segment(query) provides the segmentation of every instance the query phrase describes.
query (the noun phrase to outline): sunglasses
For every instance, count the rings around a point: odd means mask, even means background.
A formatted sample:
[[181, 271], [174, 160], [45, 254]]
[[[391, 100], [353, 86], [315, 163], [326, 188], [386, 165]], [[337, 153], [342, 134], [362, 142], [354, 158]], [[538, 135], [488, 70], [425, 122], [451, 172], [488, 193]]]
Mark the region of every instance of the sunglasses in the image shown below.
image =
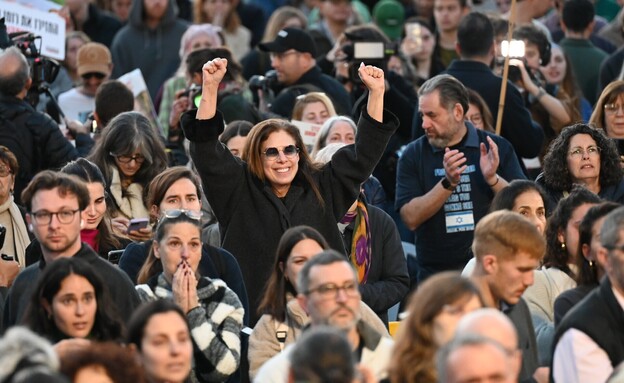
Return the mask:
[[196, 220], [201, 220], [203, 213], [200, 211], [181, 209], [173, 209], [167, 210], [162, 212], [161, 220], [164, 218], [173, 219], [177, 218], [184, 214], [186, 216], [191, 219]]
[[87, 80], [94, 77], [99, 80], [100, 80], [104, 79], [106, 75], [101, 73], [95, 72], [89, 72], [91, 73], [86, 73], [81, 76], [83, 79]]
[[281, 150], [275, 147], [270, 147], [265, 149], [263, 153], [268, 160], [276, 160], [279, 156], [280, 151], [289, 159], [295, 157], [299, 153], [300, 149], [294, 145], [288, 145]]

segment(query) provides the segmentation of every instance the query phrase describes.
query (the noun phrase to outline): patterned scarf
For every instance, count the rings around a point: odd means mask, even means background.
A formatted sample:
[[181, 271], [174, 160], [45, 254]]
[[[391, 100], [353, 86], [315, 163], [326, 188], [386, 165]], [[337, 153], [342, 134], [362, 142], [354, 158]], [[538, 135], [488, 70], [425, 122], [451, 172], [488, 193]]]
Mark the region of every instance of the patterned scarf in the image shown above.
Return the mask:
[[355, 222], [353, 230], [352, 242], [349, 257], [355, 268], [358, 274], [358, 280], [360, 284], [365, 284], [367, 280], [368, 275], [372, 261], [372, 256], [371, 237], [368, 213], [365, 203], [359, 198], [354, 212], [348, 212], [342, 219], [340, 223], [349, 225], [351, 222]]

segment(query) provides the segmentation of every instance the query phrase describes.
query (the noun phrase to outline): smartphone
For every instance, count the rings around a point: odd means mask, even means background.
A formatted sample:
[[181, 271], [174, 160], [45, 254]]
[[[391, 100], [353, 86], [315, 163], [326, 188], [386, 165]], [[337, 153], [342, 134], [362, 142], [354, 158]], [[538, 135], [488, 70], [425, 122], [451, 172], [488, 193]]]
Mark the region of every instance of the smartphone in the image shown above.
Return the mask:
[[117, 265], [124, 251], [123, 249], [121, 250], [112, 250], [108, 252], [107, 257], [108, 261], [113, 264]]
[[140, 229], [145, 228], [148, 226], [149, 220], [148, 218], [136, 218], [131, 220], [126, 233], [130, 233], [132, 231], [136, 231]]

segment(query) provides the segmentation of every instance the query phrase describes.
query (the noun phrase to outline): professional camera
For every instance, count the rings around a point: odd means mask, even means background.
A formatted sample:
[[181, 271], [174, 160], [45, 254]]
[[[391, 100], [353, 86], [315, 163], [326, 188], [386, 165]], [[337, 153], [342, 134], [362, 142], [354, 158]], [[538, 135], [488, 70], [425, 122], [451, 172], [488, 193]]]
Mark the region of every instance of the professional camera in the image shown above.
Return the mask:
[[361, 81], [358, 74], [358, 69], [361, 62], [363, 62], [367, 65], [372, 65], [386, 71], [387, 63], [389, 59], [392, 55], [396, 54], [397, 50], [395, 44], [388, 44], [380, 42], [355, 41], [355, 42], [346, 44], [341, 49], [344, 55], [341, 60], [349, 64], [349, 76], [348, 80], [354, 83], [360, 83]]
[[265, 103], [270, 104], [274, 100], [275, 96], [274, 90], [278, 83], [277, 72], [274, 70], [268, 70], [264, 76], [260, 75], [255, 75], [250, 78], [248, 84], [249, 88], [253, 94], [253, 100], [256, 107], [260, 108], [260, 100], [259, 96], [258, 91], [262, 91]]
[[8, 34], [6, 29], [5, 18], [0, 18], [0, 48], [5, 49], [11, 46], [16, 46], [26, 58], [29, 64], [30, 70], [30, 76], [32, 80], [32, 84], [27, 96], [28, 102], [34, 106], [38, 103], [40, 94], [47, 93], [50, 97], [49, 86], [56, 78], [60, 69], [60, 65], [57, 61], [41, 56], [40, 52], [41, 42], [41, 36], [36, 36], [32, 33], [25, 31], [16, 32]]

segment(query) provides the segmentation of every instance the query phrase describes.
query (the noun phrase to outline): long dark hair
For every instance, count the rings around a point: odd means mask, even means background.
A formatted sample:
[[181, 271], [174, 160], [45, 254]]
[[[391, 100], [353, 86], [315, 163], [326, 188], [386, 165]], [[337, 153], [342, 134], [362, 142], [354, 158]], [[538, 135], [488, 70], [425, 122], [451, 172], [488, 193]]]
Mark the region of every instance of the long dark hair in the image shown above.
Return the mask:
[[276, 256], [272, 273], [267, 282], [263, 296], [258, 308], [258, 313], [263, 314], [267, 314], [279, 321], [285, 321], [287, 300], [287, 294], [298, 295], [294, 287], [290, 281], [286, 280], [284, 271], [292, 250], [301, 240], [310, 239], [315, 241], [324, 249], [329, 249], [329, 245], [323, 236], [316, 230], [308, 226], [303, 225], [290, 228], [284, 232], [277, 247]]
[[[546, 268], [555, 267], [574, 278], [574, 274], [569, 266], [569, 255], [566, 249], [558, 239], [558, 234], [565, 231], [568, 222], [571, 218], [574, 211], [580, 206], [588, 203], [597, 204], [602, 201], [597, 195], [580, 186], [575, 186], [568, 197], [560, 200], [556, 208], [548, 220], [545, 231], [547, 248], [543, 263]], [[577, 253], [577, 248], [572, 250]]]
[[602, 130], [586, 124], [574, 124], [563, 129], [557, 138], [553, 140], [543, 161], [543, 172], [545, 184], [550, 188], [557, 191], [570, 191], [574, 182], [571, 176], [568, 165], [567, 160], [569, 148], [569, 143], [572, 137], [579, 134], [585, 134], [590, 135], [600, 149], [600, 167], [599, 182], [601, 188], [617, 184], [621, 181], [623, 175], [618, 150], [614, 142], [606, 136]]
[[60, 289], [63, 281], [72, 274], [84, 277], [94, 287], [97, 305], [94, 324], [88, 338], [100, 341], [116, 341], [121, 339], [123, 334], [123, 325], [118, 315], [116, 307], [112, 302], [108, 288], [100, 277], [89, 263], [82, 259], [74, 257], [69, 258], [61, 258], [47, 265], [37, 284], [35, 291], [31, 297], [29, 305], [24, 316], [24, 324], [38, 334], [51, 338], [59, 334], [59, 330], [55, 324], [53, 318], [46, 312], [43, 302], [47, 302], [48, 306], [52, 306], [53, 299]]
[[[68, 163], [60, 170], [62, 173], [74, 175], [81, 179], [87, 183], [100, 183], [106, 191], [106, 182], [102, 173], [98, 167], [92, 162], [83, 158], [80, 158], [76, 160]], [[100, 249], [118, 249], [122, 247], [121, 241], [114, 235], [110, 226], [109, 225], [109, 206], [111, 206], [110, 199], [107, 193], [105, 191], [105, 198], [107, 205], [107, 212], [97, 227], [98, 231], [96, 240], [99, 245]]]
[[540, 195], [545, 205], [547, 200], [548, 200], [545, 192], [541, 186], [533, 181], [525, 180], [514, 180], [496, 194], [493, 199], [489, 210], [491, 212], [502, 210], [512, 210], [518, 197], [522, 194], [529, 191], [535, 191]]
[[599, 282], [597, 270], [597, 265], [591, 265], [584, 255], [582, 249], [583, 244], [591, 247], [592, 241], [593, 227], [596, 222], [607, 215], [612, 211], [622, 206], [618, 203], [607, 201], [592, 207], [588, 210], [579, 227], [579, 247], [576, 261], [576, 265], [578, 269], [578, 274], [576, 278], [577, 285], [582, 286], [593, 285], [597, 285]]

